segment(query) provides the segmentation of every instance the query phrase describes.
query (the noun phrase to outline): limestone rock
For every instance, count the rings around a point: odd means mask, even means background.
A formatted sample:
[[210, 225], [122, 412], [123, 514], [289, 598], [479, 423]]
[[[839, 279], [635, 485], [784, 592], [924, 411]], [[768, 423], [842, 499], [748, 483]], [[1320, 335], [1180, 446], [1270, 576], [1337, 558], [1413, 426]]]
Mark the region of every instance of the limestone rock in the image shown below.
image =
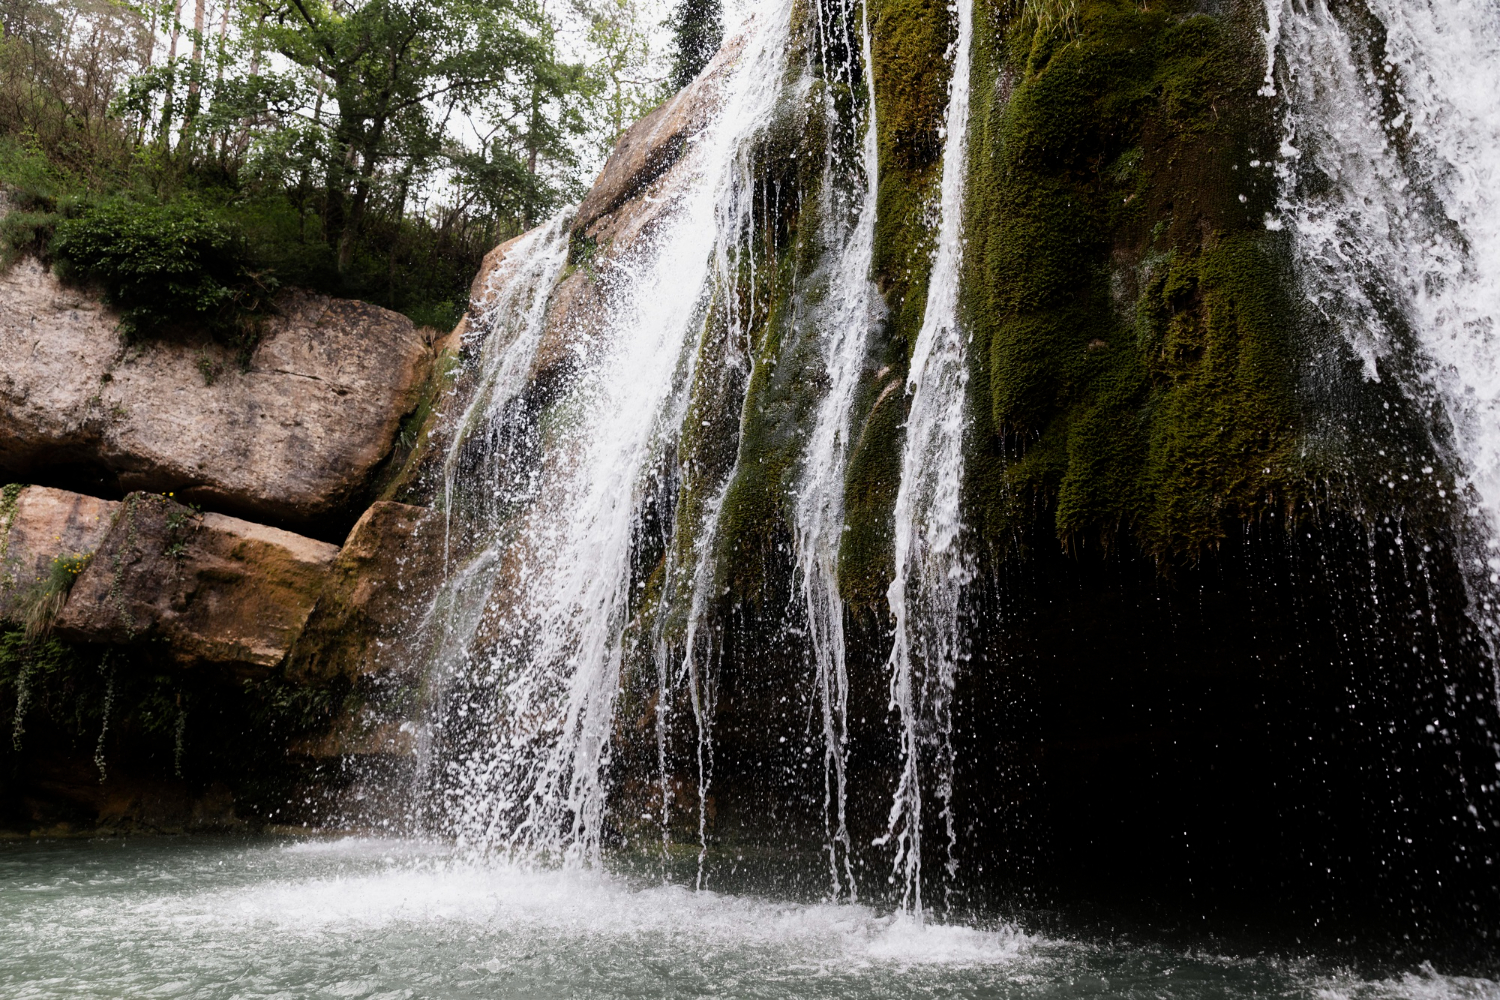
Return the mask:
[[400, 672], [423, 665], [410, 646], [441, 578], [443, 522], [428, 509], [384, 500], [371, 506], [356, 524], [331, 567], [328, 582], [288, 660], [287, 675], [294, 681]]
[[120, 342], [114, 314], [90, 295], [65, 286], [35, 260], [25, 259], [0, 276], [0, 467], [19, 477], [38, 478], [67, 468], [96, 470], [116, 490], [174, 491], [179, 498], [236, 514], [301, 526], [342, 511], [368, 483], [372, 472], [389, 453], [403, 416], [414, 407], [432, 355], [427, 341], [407, 318], [375, 306], [299, 292], [283, 295], [244, 371], [223, 349], [205, 342], [153, 341], [129, 349]]
[[85, 459], [97, 447], [109, 414], [101, 392], [107, 387], [109, 373], [124, 353], [114, 317], [97, 299], [63, 285], [39, 262], [25, 257], [0, 276], [0, 432], [0, 465], [20, 473], [33, 466]]
[[108, 532], [117, 503], [65, 491], [33, 486], [7, 489], [0, 497], [0, 621], [18, 622], [25, 616], [28, 602], [51, 584], [55, 562], [61, 559], [81, 562], [97, 550]]
[[61, 636], [88, 641], [119, 643], [161, 640], [179, 661], [236, 664], [253, 671], [278, 666], [302, 629], [321, 592], [338, 547], [277, 529], [218, 514], [204, 514], [159, 495], [134, 493], [119, 504], [109, 530], [85, 571], [78, 578], [54, 625]]
[[412, 722], [372, 717], [368, 712], [344, 716], [325, 734], [299, 741], [290, 748], [290, 752], [317, 759], [355, 756], [366, 757], [382, 756], [391, 757], [409, 757], [417, 752], [417, 728]]
[[694, 82], [637, 122], [623, 133], [591, 189], [579, 206], [575, 221], [575, 229], [586, 230], [601, 216], [615, 211], [662, 175], [682, 157], [692, 138], [708, 124], [717, 108], [722, 86], [743, 50], [747, 35], [741, 34], [727, 42]]

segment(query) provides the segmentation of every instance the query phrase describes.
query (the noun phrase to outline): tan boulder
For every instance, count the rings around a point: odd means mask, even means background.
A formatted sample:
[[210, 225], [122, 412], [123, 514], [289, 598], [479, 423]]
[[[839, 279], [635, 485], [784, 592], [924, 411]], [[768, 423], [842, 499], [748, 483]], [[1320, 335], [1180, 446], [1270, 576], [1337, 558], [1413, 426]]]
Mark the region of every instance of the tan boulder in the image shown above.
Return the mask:
[[54, 579], [59, 573], [72, 573], [96, 551], [107, 535], [113, 514], [120, 504], [70, 492], [34, 486], [7, 486], [0, 494], [0, 621], [21, 622], [34, 602], [62, 582]]
[[338, 547], [274, 528], [212, 513], [204, 514], [157, 494], [133, 493], [118, 505], [108, 533], [74, 586], [54, 625], [64, 637], [95, 642], [127, 643], [151, 640], [162, 641], [179, 661], [233, 664], [259, 672], [279, 665], [301, 631], [322, 590]]
[[150, 489], [232, 513], [297, 525], [339, 513], [357, 498], [392, 447], [402, 417], [416, 405], [432, 356], [426, 339], [407, 318], [372, 305], [299, 292], [283, 295], [244, 371], [223, 348], [204, 342], [152, 341], [127, 349], [116, 331], [117, 318], [94, 297], [64, 285], [36, 261], [25, 258], [0, 276], [0, 467], [19, 477], [43, 477], [47, 468], [81, 466], [103, 472], [120, 491]]
[[412, 647], [443, 570], [443, 520], [427, 508], [382, 500], [372, 505], [358, 521], [330, 568], [328, 582], [286, 664], [289, 679], [307, 680], [419, 671], [425, 664]]

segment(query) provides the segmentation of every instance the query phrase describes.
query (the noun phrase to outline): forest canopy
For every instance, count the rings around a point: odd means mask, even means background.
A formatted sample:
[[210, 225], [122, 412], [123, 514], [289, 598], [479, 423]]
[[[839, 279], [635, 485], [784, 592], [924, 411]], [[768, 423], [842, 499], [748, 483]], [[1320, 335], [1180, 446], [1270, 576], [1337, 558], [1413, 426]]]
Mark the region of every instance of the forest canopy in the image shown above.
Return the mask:
[[[130, 335], [190, 324], [226, 331], [283, 283], [373, 301], [440, 328], [456, 321], [482, 254], [578, 196], [621, 129], [664, 98], [684, 66], [659, 0], [572, 0], [555, 10], [533, 0], [7, 0], [0, 8], [0, 182], [11, 209], [0, 224], [3, 263], [34, 252], [66, 273], [97, 279], [127, 314]], [[140, 275], [163, 263], [186, 275], [170, 296], [143, 295]]]

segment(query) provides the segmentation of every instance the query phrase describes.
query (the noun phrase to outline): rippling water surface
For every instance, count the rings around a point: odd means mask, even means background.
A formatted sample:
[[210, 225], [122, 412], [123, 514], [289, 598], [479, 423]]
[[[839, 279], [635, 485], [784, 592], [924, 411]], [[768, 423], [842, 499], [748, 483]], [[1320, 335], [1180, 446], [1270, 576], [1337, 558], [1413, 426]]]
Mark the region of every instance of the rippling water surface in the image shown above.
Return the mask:
[[1500, 1000], [1500, 986], [1487, 980], [1445, 977], [1425, 967], [1385, 980], [1368, 980], [1315, 964], [1047, 940], [1004, 927], [920, 926], [858, 905], [796, 904], [655, 885], [597, 873], [541, 871], [459, 860], [442, 848], [371, 839], [282, 843], [160, 840], [0, 844], [0, 997], [298, 997], [403, 998], [500, 997], [1101, 997], [1304, 997], [1313, 1000], [1372, 1000], [1393, 998]]

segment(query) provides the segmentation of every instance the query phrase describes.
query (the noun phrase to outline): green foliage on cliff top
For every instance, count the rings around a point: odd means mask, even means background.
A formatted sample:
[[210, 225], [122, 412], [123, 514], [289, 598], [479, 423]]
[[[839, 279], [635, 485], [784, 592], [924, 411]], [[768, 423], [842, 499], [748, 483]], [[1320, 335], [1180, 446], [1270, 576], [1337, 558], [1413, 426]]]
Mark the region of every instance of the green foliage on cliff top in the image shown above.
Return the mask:
[[250, 339], [249, 317], [264, 310], [277, 286], [276, 279], [252, 270], [247, 243], [237, 231], [188, 198], [163, 205], [115, 199], [77, 217], [59, 222], [50, 243], [50, 253], [77, 273], [102, 285], [107, 301], [120, 311], [120, 327], [127, 341], [184, 327], [205, 332], [230, 344], [243, 344]]
[[[99, 202], [125, 198], [146, 214], [190, 216], [228, 231], [248, 248], [248, 272], [329, 294], [368, 300], [406, 313], [417, 322], [451, 327], [461, 313], [469, 282], [488, 248], [524, 230], [578, 193], [590, 166], [579, 154], [597, 143], [613, 143], [628, 116], [658, 99], [649, 34], [638, 0], [578, 0], [569, 11], [589, 27], [574, 47], [596, 61], [591, 66], [563, 61], [557, 48], [558, 15], [535, 3], [474, 4], [461, 0], [364, 0], [335, 6], [262, 0], [223, 6], [194, 29], [191, 5], [99, 3], [88, 0], [40, 0], [7, 6], [0, 41], [0, 185], [14, 209], [0, 226], [0, 264], [27, 252], [46, 257], [51, 232], [62, 220], [90, 214]], [[173, 314], [215, 320], [226, 303], [259, 292], [255, 284], [229, 283], [205, 263], [191, 284], [179, 268], [163, 273], [162, 297], [182, 307]], [[126, 332], [144, 332], [154, 318], [131, 306]]]

